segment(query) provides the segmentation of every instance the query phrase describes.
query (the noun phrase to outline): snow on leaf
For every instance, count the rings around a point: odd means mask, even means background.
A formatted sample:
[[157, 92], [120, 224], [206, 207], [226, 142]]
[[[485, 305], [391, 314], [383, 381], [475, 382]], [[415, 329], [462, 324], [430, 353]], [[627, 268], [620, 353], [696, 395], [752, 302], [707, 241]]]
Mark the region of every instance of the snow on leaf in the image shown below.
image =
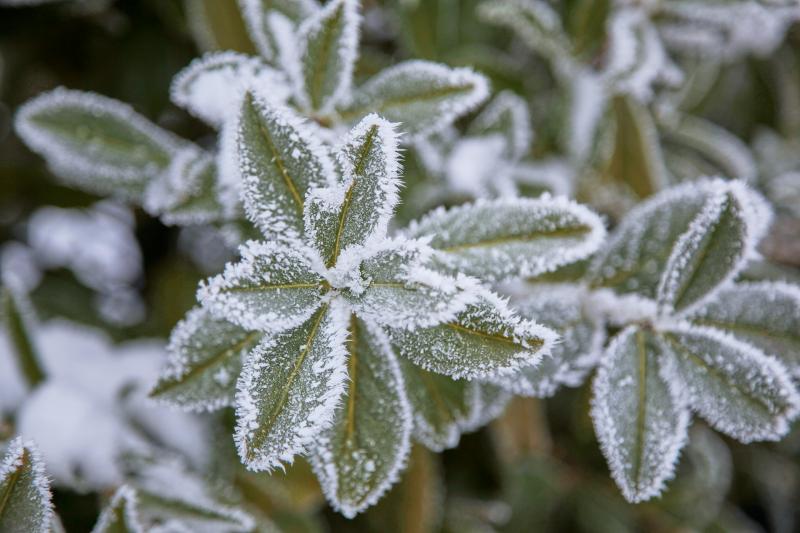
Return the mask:
[[797, 328], [800, 323], [800, 287], [782, 282], [735, 283], [717, 292], [712, 299], [690, 313], [687, 318], [691, 323], [721, 330], [779, 359], [796, 376], [800, 376], [800, 333]]
[[305, 225], [309, 240], [317, 247], [328, 269], [335, 265], [342, 250], [352, 246], [368, 246], [385, 238], [388, 224], [398, 200], [398, 190], [400, 186], [397, 136], [391, 124], [375, 115], [368, 115], [350, 133], [348, 139], [339, 151], [338, 158], [344, 181], [333, 190], [316, 190], [311, 194], [306, 212]]
[[510, 309], [505, 301], [490, 291], [482, 288], [477, 300], [471, 303], [452, 320], [436, 326], [411, 330], [396, 329], [390, 330], [393, 345], [399, 354], [427, 370], [459, 379], [482, 379], [502, 376], [510, 379], [522, 368], [537, 365], [543, 356], [549, 354], [557, 338], [554, 332], [530, 320], [523, 320]]
[[667, 309], [682, 311], [699, 304], [713, 296], [715, 290], [732, 280], [756, 254], [755, 248], [769, 224], [770, 213], [763, 201], [751, 191], [737, 183], [732, 183], [728, 188], [710, 196], [698, 214], [694, 217], [686, 231], [676, 240], [659, 283], [657, 298], [660, 306]]
[[663, 374], [684, 397], [688, 398], [691, 407], [717, 430], [745, 443], [764, 440], [777, 440], [788, 431], [790, 423], [800, 411], [800, 397], [784, 366], [771, 356], [766, 355], [758, 349], [716, 329], [679, 324], [661, 327], [660, 332], [671, 352], [668, 357], [662, 358]]
[[411, 413], [400, 368], [385, 333], [376, 325], [365, 322], [352, 315], [350, 319], [349, 338], [347, 343], [349, 380], [342, 403], [337, 410], [331, 427], [323, 431], [312, 449], [311, 462], [330, 503], [347, 518], [351, 518], [376, 502], [397, 480], [410, 449]]
[[225, 320], [215, 319], [206, 309], [196, 308], [188, 313], [172, 332], [167, 350], [169, 357], [159, 380], [149, 395], [162, 402], [188, 410], [209, 411], [234, 404], [235, 385], [242, 368], [242, 362], [250, 351], [261, 339], [264, 334], [245, 330]]
[[192, 146], [179, 151], [164, 172], [149, 183], [144, 193], [143, 206], [149, 214], [160, 217], [166, 225], [182, 225], [205, 224], [223, 218], [223, 209], [217, 196], [216, 171], [213, 158], [208, 154]]
[[298, 30], [298, 36], [302, 66], [304, 97], [308, 101], [300, 102], [312, 110], [324, 114], [329, 112], [350, 93], [354, 67], [358, 52], [360, 17], [358, 10], [359, 4], [358, 0], [332, 0], [315, 14], [303, 21]]
[[277, 54], [275, 37], [269, 18], [277, 13], [284, 16], [296, 25], [319, 10], [319, 4], [314, 0], [237, 0], [249, 35], [262, 57], [268, 60], [274, 60]]
[[665, 356], [666, 350], [662, 341], [646, 330], [628, 327], [615, 336], [606, 350], [594, 382], [591, 414], [596, 432], [613, 477], [626, 499], [631, 502], [644, 501], [660, 494], [667, 480], [673, 477], [680, 450], [686, 442], [690, 413], [678, 394], [660, 377], [658, 360]]
[[190, 531], [194, 533], [239, 533], [243, 531], [253, 531], [255, 524], [253, 518], [239, 508], [231, 505], [217, 494], [218, 489], [205, 481], [201, 473], [191, 470], [179, 458], [167, 455], [153, 459], [134, 457], [129, 460], [129, 484], [135, 491], [141, 520], [149, 531], [159, 525], [172, 524], [175, 529], [166, 527], [166, 531]]
[[373, 112], [390, 121], [401, 123], [400, 130], [413, 136], [428, 135], [442, 130], [484, 101], [489, 96], [489, 82], [485, 77], [467, 68], [451, 68], [437, 63], [411, 59], [384, 70], [369, 80], [355, 92], [352, 98], [341, 110], [342, 117], [352, 121]]
[[43, 462], [35, 445], [29, 441], [24, 441], [20, 436], [10, 442], [0, 466], [0, 530], [9, 533], [49, 533], [53, 517], [50, 487]]
[[241, 261], [228, 264], [224, 272], [202, 283], [198, 291], [198, 299], [215, 317], [232, 322], [246, 329], [276, 332], [299, 326], [319, 307], [322, 294], [322, 278], [311, 270], [311, 261], [300, 243], [267, 243], [250, 241], [240, 248]]
[[268, 237], [284, 238], [290, 236], [300, 237], [303, 233], [303, 214], [306, 195], [309, 190], [334, 184], [335, 176], [332, 162], [326, 150], [312, 130], [286, 108], [277, 108], [255, 95], [248, 93], [244, 99], [239, 117], [237, 146], [239, 165], [243, 181], [243, 201], [248, 218]]
[[605, 229], [600, 218], [585, 207], [564, 198], [543, 196], [537, 199], [502, 199], [490, 201], [480, 201], [446, 210], [440, 208], [411, 224], [406, 232], [413, 237], [429, 236], [431, 247], [441, 252], [441, 261], [450, 269], [483, 279], [495, 281], [512, 278], [534, 276], [586, 257], [596, 251], [605, 237]]
[[95, 526], [91, 533], [145, 533], [144, 527], [140, 520], [138, 506], [138, 496], [133, 488], [128, 485], [123, 485], [117, 489], [107, 505], [103, 510]]
[[352, 290], [345, 294], [358, 317], [390, 327], [410, 329], [435, 325], [452, 319], [477, 297], [477, 282], [462, 275], [450, 277], [431, 270], [424, 265], [432, 251], [419, 240], [388, 239], [374, 250], [372, 255], [361, 263], [360, 270], [363, 276], [363, 290]]
[[682, 185], [668, 189], [642, 203], [628, 213], [590, 265], [588, 277], [593, 287], [609, 287], [620, 293], [636, 293], [647, 298], [655, 299], [660, 280], [675, 244], [701, 212], [709, 199], [717, 195], [731, 193], [744, 205], [750, 206], [746, 211], [750, 213], [747, 225], [753, 227], [753, 235], [759, 234], [763, 230], [758, 228], [768, 222], [769, 218], [766, 208], [756, 196], [740, 183], [724, 181], [720, 179], [708, 179]]
[[291, 461], [296, 454], [303, 453], [334, 420], [335, 411], [346, 389], [347, 372], [346, 343], [349, 313], [335, 300], [324, 305], [303, 324], [291, 330], [265, 338], [251, 353], [246, 362], [237, 387], [236, 403], [237, 423], [235, 438], [241, 459], [250, 470], [271, 470]]
[[469, 125], [467, 134], [473, 136], [480, 136], [495, 133], [501, 134], [506, 141], [507, 150], [506, 157], [512, 160], [518, 160], [528, 152], [533, 138], [528, 106], [525, 100], [510, 91], [499, 92], [486, 107]]
[[59, 88], [40, 95], [24, 104], [18, 111], [15, 123], [16, 131], [30, 148], [44, 157], [56, 173], [69, 183], [93, 192], [121, 195], [128, 198], [137, 198], [148, 181], [168, 165], [174, 152], [187, 143], [162, 129], [134, 111], [129, 105], [97, 94]]
[[246, 91], [255, 90], [262, 96], [277, 104], [286, 101], [290, 95], [288, 83], [283, 74], [267, 65], [261, 59], [230, 51], [209, 53], [195, 60], [174, 77], [171, 87], [171, 100], [177, 105], [186, 109], [193, 115], [216, 128], [221, 128], [225, 121], [233, 119], [240, 108], [242, 99]]
[[537, 321], [559, 333], [561, 340], [553, 345], [550, 355], [542, 358], [537, 365], [527, 367], [512, 375], [489, 379], [494, 383], [515, 394], [538, 397], [551, 397], [562, 385], [574, 387], [581, 385], [588, 374], [600, 359], [605, 336], [605, 326], [589, 312], [585, 303], [587, 292], [584, 288], [574, 285], [563, 284], [559, 285], [546, 285], [527, 290], [525, 295], [512, 299], [512, 305], [524, 319]]

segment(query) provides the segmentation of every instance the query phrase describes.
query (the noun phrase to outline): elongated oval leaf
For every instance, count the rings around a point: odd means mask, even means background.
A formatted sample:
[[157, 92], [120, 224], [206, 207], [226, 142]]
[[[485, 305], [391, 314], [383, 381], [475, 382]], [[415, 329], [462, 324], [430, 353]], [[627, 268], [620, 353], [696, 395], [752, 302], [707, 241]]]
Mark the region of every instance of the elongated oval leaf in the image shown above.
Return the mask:
[[335, 265], [341, 251], [351, 246], [365, 246], [372, 242], [385, 238], [389, 221], [399, 200], [398, 191], [400, 186], [399, 171], [398, 137], [390, 123], [375, 115], [370, 115], [362, 120], [349, 136], [338, 155], [339, 164], [343, 171], [344, 183], [332, 189], [317, 189], [310, 199], [305, 221], [309, 238], [317, 247], [329, 268]]
[[358, 0], [333, 0], [325, 5], [318, 13], [305, 20], [298, 30], [298, 39], [300, 43], [304, 92], [307, 102], [302, 102], [312, 110], [327, 113], [348, 95], [351, 87], [354, 67], [358, 52], [359, 28]]
[[689, 400], [693, 408], [716, 429], [742, 442], [778, 439], [788, 431], [790, 421], [794, 419], [800, 409], [800, 397], [784, 366], [772, 357], [764, 354], [756, 348], [712, 328], [676, 326], [661, 332], [673, 354], [664, 360], [664, 373]]
[[202, 308], [195, 308], [178, 324], [171, 334], [168, 349], [169, 358], [159, 380], [149, 395], [162, 402], [189, 410], [210, 411], [223, 407], [234, 405], [235, 385], [242, 368], [242, 363], [251, 349], [261, 340], [263, 333], [246, 330], [227, 321], [214, 318], [208, 311]]
[[76, 91], [59, 88], [32, 99], [19, 109], [15, 124], [17, 132], [31, 149], [43, 156], [58, 175], [71, 184], [95, 192], [120, 195], [134, 199], [140, 196], [147, 182], [168, 165], [175, 151], [187, 143], [169, 132], [160, 128], [136, 112], [127, 104], [92, 93]]
[[243, 200], [248, 217], [266, 236], [279, 238], [289, 236], [301, 237], [303, 233], [304, 206], [307, 192], [312, 188], [333, 185], [335, 180], [333, 166], [326, 150], [312, 131], [287, 109], [276, 108], [260, 98], [249, 93], [244, 98], [239, 117], [237, 147], [239, 167], [243, 181]]
[[800, 375], [800, 331], [797, 326], [800, 322], [800, 290], [797, 286], [779, 282], [759, 282], [735, 284], [719, 291], [714, 298], [691, 313], [689, 320], [695, 324], [722, 330], [739, 339], [755, 346], [765, 353], [777, 357], [795, 375]]
[[605, 229], [600, 218], [588, 209], [567, 199], [543, 197], [538, 199], [502, 199], [490, 201], [480, 201], [447, 210], [439, 209], [411, 224], [406, 232], [413, 237], [430, 237], [430, 246], [442, 252], [443, 263], [450, 269], [490, 281], [538, 275], [553, 270], [558, 267], [587, 257], [598, 249], [605, 235]]
[[278, 13], [286, 17], [296, 25], [319, 10], [319, 4], [314, 0], [237, 0], [249, 34], [262, 57], [268, 60], [274, 60], [277, 53], [275, 42], [275, 36], [272, 30], [269, 19], [271, 15]]
[[747, 204], [751, 201], [745, 189], [736, 194], [732, 191], [723, 191], [710, 197], [686, 230], [675, 243], [661, 279], [658, 291], [658, 302], [661, 307], [670, 310], [682, 311], [712, 296], [717, 289], [736, 275], [755, 254], [755, 246], [762, 235], [766, 224], [758, 215], [756, 210]]
[[665, 349], [661, 341], [645, 330], [629, 327], [618, 334], [608, 346], [593, 385], [592, 416], [596, 432], [613, 477], [626, 499], [632, 502], [644, 501], [657, 495], [663, 490], [665, 482], [673, 476], [680, 450], [685, 445], [690, 417], [688, 409], [676, 393], [659, 375], [659, 359], [665, 356]]
[[18, 367], [28, 386], [33, 387], [45, 380], [45, 375], [41, 359], [38, 353], [34, 339], [32, 335], [30, 322], [33, 316], [33, 311], [29, 303], [23, 294], [14, 288], [7, 286], [0, 286], [0, 324], [10, 342], [10, 346]]
[[270, 67], [258, 58], [230, 51], [210, 53], [198, 58], [176, 75], [172, 82], [170, 95], [173, 102], [213, 127], [220, 128], [225, 121], [233, 119], [239, 108], [246, 90], [257, 90], [260, 95], [274, 103], [286, 102], [290, 94], [288, 81], [282, 73]]
[[374, 112], [392, 122], [402, 123], [401, 130], [415, 136], [432, 134], [445, 128], [485, 100], [489, 95], [488, 82], [485, 77], [467, 68], [452, 68], [432, 62], [415, 60], [404, 62], [384, 70], [366, 83], [356, 91], [352, 99], [340, 112], [345, 119], [354, 122], [370, 112]]
[[11, 533], [46, 533], [50, 531], [53, 514], [49, 483], [42, 460], [34, 444], [23, 441], [21, 437], [17, 437], [10, 444], [0, 466], [0, 531]]
[[241, 261], [227, 265], [225, 271], [202, 284], [198, 291], [198, 300], [218, 318], [232, 322], [248, 330], [280, 331], [295, 327], [304, 322], [320, 304], [322, 292], [322, 278], [311, 269], [311, 261], [300, 243], [290, 244], [265, 243], [250, 241], [240, 248]]
[[270, 470], [292, 460], [295, 455], [303, 452], [334, 421], [334, 412], [345, 389], [347, 373], [345, 344], [349, 314], [335, 302], [322, 307], [303, 324], [291, 330], [266, 338], [253, 350], [245, 363], [237, 388], [236, 402], [237, 424], [235, 438], [241, 459], [251, 470]]
[[526, 101], [511, 91], [501, 91], [470, 124], [467, 133], [473, 136], [483, 136], [493, 134], [499, 134], [506, 140], [506, 157], [512, 160], [517, 160], [528, 152], [533, 137], [531, 127], [529, 110]]
[[350, 320], [348, 347], [348, 364], [349, 380], [343, 401], [336, 412], [333, 424], [321, 434], [311, 456], [315, 471], [331, 504], [346, 517], [351, 518], [373, 504], [396, 482], [410, 449], [411, 409], [406, 396], [405, 386], [398, 363], [385, 334], [378, 326], [360, 321], [353, 315]]
[[122, 485], [114, 494], [106, 507], [102, 512], [95, 527], [93, 528], [92, 533], [144, 533], [145, 530], [139, 516], [138, 503], [138, 497], [135, 490], [131, 487], [127, 485]]
[[557, 336], [554, 332], [532, 321], [523, 320], [512, 311], [503, 300], [487, 290], [481, 290], [478, 299], [456, 315], [456, 319], [436, 326], [411, 330], [391, 329], [392, 343], [400, 354], [426, 370], [462, 379], [483, 379], [503, 376], [510, 379], [522, 368], [536, 365], [545, 354], [549, 355]]

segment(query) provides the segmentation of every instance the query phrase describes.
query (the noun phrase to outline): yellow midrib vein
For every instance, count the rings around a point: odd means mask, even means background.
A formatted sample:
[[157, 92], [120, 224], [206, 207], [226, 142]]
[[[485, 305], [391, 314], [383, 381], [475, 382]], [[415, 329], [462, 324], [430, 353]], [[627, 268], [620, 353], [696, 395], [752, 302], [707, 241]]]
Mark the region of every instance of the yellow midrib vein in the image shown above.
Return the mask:
[[27, 450], [23, 447], [21, 461], [22, 463], [12, 474], [9, 479], [8, 485], [0, 501], [0, 517], [2, 516], [7, 506], [14, 488], [14, 487], [18, 481], [22, 471], [25, 467], [28, 461], [27, 454], [28, 454]]
[[302, 220], [303, 214], [304, 202], [293, 180], [289, 174], [268, 130], [261, 119], [256, 112], [257, 117], [256, 121], [260, 132], [266, 143], [272, 156], [270, 159], [277, 168], [288, 188]]
[[568, 228], [550, 231], [542, 231], [525, 235], [518, 235], [492, 239], [471, 243], [467, 243], [439, 248], [443, 252], [454, 252], [476, 248], [481, 248], [499, 245], [516, 242], [523, 242], [532, 241], [540, 238], [553, 237], [572, 236], [587, 233], [592, 230], [587, 226], [580, 226], [572, 228]]

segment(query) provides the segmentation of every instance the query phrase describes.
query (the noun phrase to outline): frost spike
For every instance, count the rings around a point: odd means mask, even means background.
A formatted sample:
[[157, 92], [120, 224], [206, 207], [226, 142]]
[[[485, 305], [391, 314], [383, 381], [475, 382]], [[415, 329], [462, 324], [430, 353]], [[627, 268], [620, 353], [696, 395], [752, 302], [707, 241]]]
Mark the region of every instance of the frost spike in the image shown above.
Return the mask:
[[355, 92], [352, 99], [339, 111], [343, 118], [352, 122], [369, 113], [374, 112], [392, 122], [401, 123], [402, 132], [419, 137], [435, 133], [449, 126], [458, 118], [482, 103], [489, 96], [489, 82], [485, 77], [467, 68], [452, 68], [433, 62], [418, 60], [410, 60], [388, 68], [369, 80]]
[[173, 331], [167, 348], [168, 359], [159, 379], [149, 395], [166, 404], [193, 411], [211, 411], [234, 404], [235, 385], [242, 368], [242, 362], [250, 351], [261, 339], [264, 334], [245, 330], [225, 320], [216, 319], [204, 308], [193, 308]]
[[347, 322], [350, 314], [334, 300], [331, 304], [325, 304], [303, 324], [291, 330], [265, 338], [251, 353], [247, 359], [237, 386], [236, 405], [237, 423], [235, 439], [240, 457], [250, 470], [271, 470], [293, 460], [296, 454], [304, 453], [320, 434], [333, 423], [335, 410], [344, 392], [347, 377], [346, 352]]
[[679, 454], [686, 441], [690, 418], [688, 409], [679, 399], [679, 395], [667, 385], [659, 374], [658, 360], [664, 356], [665, 348], [650, 332], [634, 327], [628, 327], [618, 334], [607, 348], [593, 384], [593, 394], [591, 414], [596, 432], [613, 477], [626, 499], [631, 502], [641, 502], [660, 494], [667, 480], [673, 477]]
[[671, 356], [662, 359], [664, 376], [688, 399], [692, 407], [716, 429], [744, 443], [766, 440], [777, 440], [789, 430], [789, 424], [797, 415], [800, 408], [800, 395], [789, 377], [785, 367], [774, 358], [764, 354], [758, 349], [715, 329], [678, 324], [661, 328], [661, 334], [672, 352]]
[[314, 15], [303, 22], [298, 29], [298, 38], [301, 50], [304, 94], [308, 101], [302, 103], [312, 110], [324, 114], [329, 112], [350, 93], [354, 67], [358, 52], [359, 31], [360, 19], [357, 0], [332, 0]]
[[446, 268], [490, 281], [533, 276], [554, 270], [558, 267], [585, 258], [597, 250], [605, 236], [605, 229], [601, 219], [587, 208], [565, 198], [544, 196], [537, 199], [501, 199], [489, 201], [482, 200], [447, 210], [437, 209], [409, 226], [407, 233], [413, 237], [430, 237], [430, 246], [442, 252], [440, 258]]
[[106, 507], [102, 512], [95, 527], [93, 528], [92, 533], [144, 533], [145, 529], [140, 520], [138, 506], [138, 497], [135, 490], [128, 485], [123, 485], [117, 489]]
[[352, 315], [350, 319], [348, 350], [349, 383], [331, 426], [321, 434], [311, 454], [312, 466], [330, 503], [347, 518], [351, 518], [376, 502], [397, 480], [410, 449], [411, 413], [400, 368], [385, 333], [376, 325], [363, 322]]
[[45, 471], [43, 462], [35, 445], [29, 441], [23, 441], [22, 437], [17, 437], [9, 444], [0, 467], [0, 531], [7, 533], [49, 533], [54, 516], [51, 501], [50, 484]]
[[315, 133], [287, 108], [278, 108], [252, 93], [246, 93], [239, 116], [237, 146], [239, 167], [243, 181], [243, 201], [248, 218], [269, 238], [302, 237], [305, 198], [309, 190], [334, 184], [335, 176], [332, 163], [326, 149], [318, 139]]

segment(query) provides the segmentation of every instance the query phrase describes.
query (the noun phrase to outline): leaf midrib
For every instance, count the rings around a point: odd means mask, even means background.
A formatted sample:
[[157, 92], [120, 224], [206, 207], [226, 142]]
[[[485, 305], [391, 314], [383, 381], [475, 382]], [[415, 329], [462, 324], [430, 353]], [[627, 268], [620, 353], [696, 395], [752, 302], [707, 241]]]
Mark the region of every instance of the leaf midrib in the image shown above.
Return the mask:
[[439, 250], [450, 253], [463, 251], [475, 248], [482, 248], [518, 242], [528, 242], [543, 238], [553, 237], [572, 236], [588, 233], [592, 230], [587, 226], [579, 226], [572, 228], [565, 228], [549, 231], [537, 231], [539, 232], [523, 235], [517, 235], [486, 240], [470, 243], [466, 243], [438, 248]]
[[644, 332], [637, 330], [635, 336], [636, 345], [638, 360], [638, 376], [639, 380], [637, 414], [637, 428], [634, 459], [634, 474], [633, 478], [637, 488], [639, 488], [642, 464], [642, 456], [644, 449], [644, 435], [646, 431], [646, 419], [647, 383], [647, 357]]
[[[323, 21], [322, 28], [322, 37], [320, 45], [319, 58], [329, 58], [335, 28], [338, 24], [343, 15], [344, 4], [338, 7], [334, 16], [326, 21]], [[321, 95], [323, 79], [323, 69], [319, 68], [319, 64], [323, 61], [315, 61], [317, 68], [312, 68], [312, 77], [309, 89], [309, 95], [311, 99], [312, 106], [315, 110], [320, 108]], [[328, 59], [324, 61], [326, 68], [331, 61]]]
[[2, 517], [9, 502], [14, 488], [28, 462], [28, 451], [23, 447], [22, 450], [21, 464], [18, 468], [14, 470], [9, 479], [8, 485], [0, 501], [0, 517]]
[[[393, 97], [380, 100], [377, 106], [371, 110], [379, 113], [384, 112], [389, 108], [419, 101], [428, 101], [456, 94], [468, 92], [474, 90], [474, 84], [459, 84], [411, 94], [400, 95]], [[344, 118], [348, 118], [362, 114], [369, 108], [369, 104], [344, 110], [339, 114]]]
[[526, 348], [520, 343], [509, 337], [504, 335], [491, 333], [473, 328], [470, 328], [457, 323], [451, 322], [444, 325], [459, 332], [507, 344], [517, 347], [521, 350], [536, 350], [543, 345], [543, 341], [537, 337], [533, 338], [532, 342], [536, 347]]

